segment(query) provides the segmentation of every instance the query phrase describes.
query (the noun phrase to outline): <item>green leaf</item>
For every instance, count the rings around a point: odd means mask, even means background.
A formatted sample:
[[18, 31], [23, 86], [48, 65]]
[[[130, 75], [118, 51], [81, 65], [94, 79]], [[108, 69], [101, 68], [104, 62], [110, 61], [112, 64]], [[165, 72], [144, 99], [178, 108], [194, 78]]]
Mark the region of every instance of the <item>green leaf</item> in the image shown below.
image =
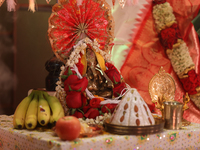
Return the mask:
[[80, 111], [84, 116], [84, 112], [80, 109], [77, 110]]
[[68, 74], [67, 75], [69, 76], [73, 74], [69, 66], [68, 69]]
[[110, 114], [111, 112], [111, 110], [106, 107], [108, 106], [105, 106], [106, 108], [109, 112]]
[[117, 92], [115, 93], [119, 96], [121, 95]]
[[68, 83], [69, 91], [73, 91], [72, 90], [69, 84]]
[[101, 109], [99, 112], [100, 115], [104, 115], [104, 113], [102, 113]]
[[61, 78], [65, 80], [66, 79], [71, 75], [73, 74], [69, 66], [68, 69], [67, 75], [61, 75]]
[[70, 112], [71, 110], [71, 115], [73, 115], [75, 113], [76, 109], [71, 109]]
[[115, 77], [113, 77], [115, 85], [116, 84], [117, 84], [119, 83], [115, 81]]
[[81, 88], [76, 91], [79, 92], [80, 92], [82, 88], [81, 86]]
[[61, 78], [65, 80], [66, 79], [69, 77], [66, 75], [61, 75]]

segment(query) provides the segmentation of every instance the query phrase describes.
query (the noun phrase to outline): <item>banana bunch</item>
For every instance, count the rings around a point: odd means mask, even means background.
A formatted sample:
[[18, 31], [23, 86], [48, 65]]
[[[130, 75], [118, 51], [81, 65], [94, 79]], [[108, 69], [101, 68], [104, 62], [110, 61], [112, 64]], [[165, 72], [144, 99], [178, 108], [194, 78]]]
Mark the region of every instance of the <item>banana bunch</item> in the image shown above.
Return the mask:
[[30, 95], [26, 97], [20, 102], [15, 111], [13, 121], [14, 128], [18, 129], [22, 129], [25, 127], [28, 129], [34, 129], [38, 124], [38, 122], [41, 126], [45, 126], [50, 123], [51, 124], [55, 125], [56, 122], [59, 118], [64, 117], [64, 110], [59, 100], [54, 96], [50, 96], [47, 92], [38, 90], [33, 90]]

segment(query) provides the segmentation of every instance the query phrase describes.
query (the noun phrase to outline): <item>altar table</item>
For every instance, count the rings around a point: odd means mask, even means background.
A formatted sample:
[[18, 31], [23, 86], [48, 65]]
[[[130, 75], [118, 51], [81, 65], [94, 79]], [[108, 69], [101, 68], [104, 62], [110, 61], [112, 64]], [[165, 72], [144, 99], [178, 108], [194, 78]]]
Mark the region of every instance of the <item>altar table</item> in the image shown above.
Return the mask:
[[20, 130], [13, 129], [12, 118], [13, 120], [13, 115], [9, 116], [4, 115], [0, 115], [0, 150], [50, 150], [48, 149], [55, 150], [106, 150], [104, 149], [113, 150], [135, 150], [139, 149], [144, 150], [155, 150], [176, 149], [180, 150], [187, 149], [187, 150], [192, 149], [200, 149], [200, 124], [192, 123], [188, 126], [183, 128], [180, 130], [164, 130], [163, 132], [155, 134], [139, 136], [116, 135], [105, 132], [101, 135], [95, 137], [85, 138], [79, 138], [74, 141], [63, 141], [59, 139], [52, 130], [48, 129], [44, 130], [44, 129], [37, 128], [36, 130], [31, 131], [26, 129]]

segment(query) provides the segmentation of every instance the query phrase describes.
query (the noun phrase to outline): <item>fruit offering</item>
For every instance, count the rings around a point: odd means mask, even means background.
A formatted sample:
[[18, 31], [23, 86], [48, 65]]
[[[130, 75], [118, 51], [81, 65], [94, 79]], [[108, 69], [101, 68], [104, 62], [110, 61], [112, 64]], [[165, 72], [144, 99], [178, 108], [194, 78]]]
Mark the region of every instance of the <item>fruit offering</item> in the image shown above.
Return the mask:
[[13, 120], [13, 124], [14, 128], [18, 129], [22, 129], [25, 127], [28, 129], [35, 129], [38, 124], [42, 126], [45, 126], [50, 123], [50, 124], [55, 125], [59, 118], [64, 117], [64, 111], [62, 106], [60, 102], [55, 96], [51, 96], [45, 91], [37, 90], [33, 90], [30, 94], [30, 95], [26, 97], [20, 102], [15, 111]]
[[81, 128], [81, 124], [80, 122], [76, 117], [72, 116], [67, 116], [60, 118], [56, 123], [55, 130], [56, 134], [61, 138], [59, 139], [66, 140], [75, 140], [80, 134]]

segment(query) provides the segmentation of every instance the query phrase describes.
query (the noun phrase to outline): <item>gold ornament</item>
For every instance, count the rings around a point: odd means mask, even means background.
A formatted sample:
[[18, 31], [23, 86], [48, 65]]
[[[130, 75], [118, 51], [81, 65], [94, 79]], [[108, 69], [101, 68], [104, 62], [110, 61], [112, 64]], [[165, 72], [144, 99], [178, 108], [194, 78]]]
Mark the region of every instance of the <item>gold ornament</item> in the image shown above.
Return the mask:
[[[183, 98], [183, 108], [182, 112], [183, 110], [183, 114], [185, 110], [189, 108], [187, 104], [190, 100], [190, 98], [187, 92], [185, 97], [184, 95]], [[182, 126], [187, 126], [191, 124], [192, 123], [188, 121], [183, 118], [182, 119]]]
[[163, 118], [163, 114], [164, 108], [163, 102], [168, 101], [174, 101], [175, 91], [176, 89], [175, 82], [171, 75], [165, 72], [165, 70], [161, 67], [158, 73], [153, 76], [149, 83], [149, 92], [153, 103], [155, 103], [156, 108], [160, 110], [162, 114], [162, 118]]

